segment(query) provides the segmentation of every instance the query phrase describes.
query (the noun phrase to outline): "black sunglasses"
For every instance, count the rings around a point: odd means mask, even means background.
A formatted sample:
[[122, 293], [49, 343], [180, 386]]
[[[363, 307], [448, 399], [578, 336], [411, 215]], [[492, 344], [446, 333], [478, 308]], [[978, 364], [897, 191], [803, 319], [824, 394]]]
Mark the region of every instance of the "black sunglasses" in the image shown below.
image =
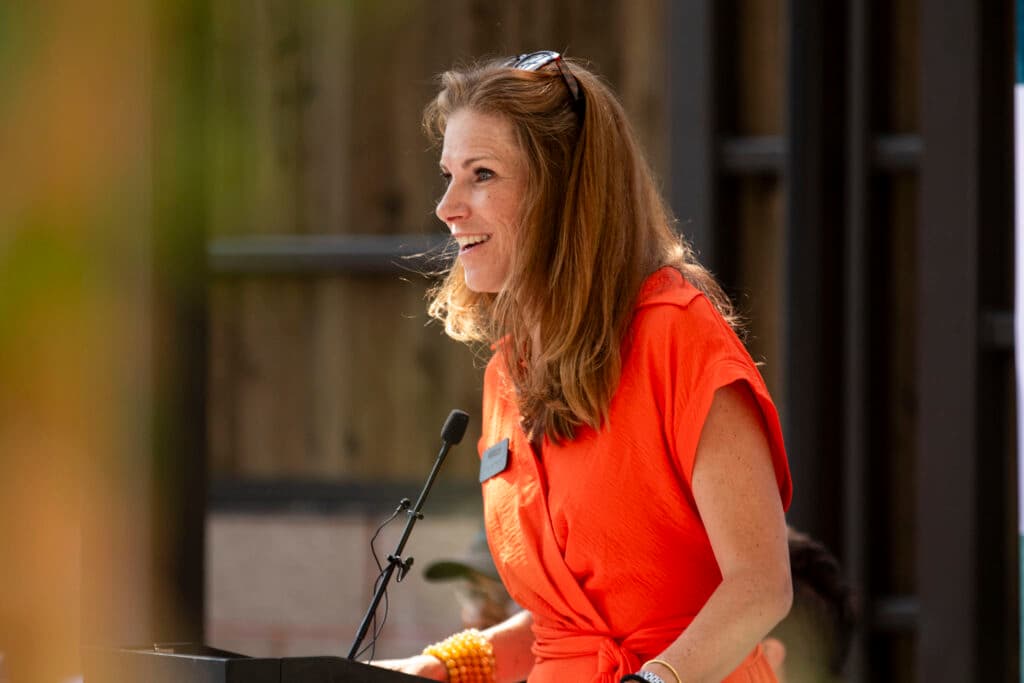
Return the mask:
[[552, 63], [556, 66], [572, 97], [574, 106], [579, 107], [583, 101], [578, 81], [572, 73], [560, 54], [554, 51], [546, 50], [531, 53], [521, 54], [506, 61], [505, 66], [526, 71], [536, 71]]

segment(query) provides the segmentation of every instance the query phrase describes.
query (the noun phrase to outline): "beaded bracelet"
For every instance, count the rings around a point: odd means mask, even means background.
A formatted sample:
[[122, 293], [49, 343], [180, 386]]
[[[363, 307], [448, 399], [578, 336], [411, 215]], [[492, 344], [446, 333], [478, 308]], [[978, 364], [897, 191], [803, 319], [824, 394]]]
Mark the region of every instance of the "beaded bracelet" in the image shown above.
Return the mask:
[[449, 677], [449, 683], [494, 683], [494, 668], [495, 664], [492, 644], [476, 629], [467, 629], [440, 642], [429, 646], [423, 650], [423, 654], [434, 656], [445, 664]]

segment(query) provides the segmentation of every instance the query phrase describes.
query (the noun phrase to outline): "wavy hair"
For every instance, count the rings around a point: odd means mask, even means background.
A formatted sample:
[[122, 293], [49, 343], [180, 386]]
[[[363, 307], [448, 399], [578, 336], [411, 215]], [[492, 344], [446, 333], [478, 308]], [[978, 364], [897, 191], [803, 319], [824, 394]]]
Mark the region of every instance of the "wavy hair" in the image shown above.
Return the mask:
[[451, 116], [462, 109], [505, 117], [528, 161], [528, 178], [508, 281], [498, 294], [472, 292], [465, 284], [461, 263], [456, 259], [442, 282], [430, 291], [429, 315], [443, 322], [447, 334], [458, 341], [500, 345], [525, 430], [533, 439], [543, 434], [556, 441], [571, 439], [580, 424], [599, 429], [604, 422], [620, 376], [623, 345], [640, 287], [647, 276], [662, 266], [674, 266], [713, 303], [731, 325], [736, 323], [731, 303], [710, 273], [697, 262], [690, 247], [672, 228], [672, 221], [620, 102], [606, 84], [581, 61], [565, 59], [583, 93], [583, 107], [576, 106], [555, 64], [533, 72], [506, 67], [501, 59], [442, 73], [439, 94], [425, 107], [423, 123], [428, 136], [439, 145]]

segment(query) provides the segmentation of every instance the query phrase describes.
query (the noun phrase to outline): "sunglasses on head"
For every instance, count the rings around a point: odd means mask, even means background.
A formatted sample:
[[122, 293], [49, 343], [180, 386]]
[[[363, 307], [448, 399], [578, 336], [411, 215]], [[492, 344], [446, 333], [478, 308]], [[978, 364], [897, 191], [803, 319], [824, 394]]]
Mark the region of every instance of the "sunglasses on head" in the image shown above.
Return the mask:
[[546, 50], [522, 54], [508, 60], [504, 65], [508, 67], [532, 72], [554, 63], [567, 87], [572, 98], [574, 106], [579, 107], [582, 103], [582, 96], [578, 82], [561, 56], [558, 52]]

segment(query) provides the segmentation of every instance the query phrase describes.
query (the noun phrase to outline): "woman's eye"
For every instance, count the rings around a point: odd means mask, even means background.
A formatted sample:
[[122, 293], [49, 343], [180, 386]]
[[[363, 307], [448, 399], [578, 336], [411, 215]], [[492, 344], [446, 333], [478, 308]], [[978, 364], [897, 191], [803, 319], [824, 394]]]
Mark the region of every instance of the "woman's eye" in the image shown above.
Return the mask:
[[494, 173], [490, 169], [484, 168], [478, 168], [475, 172], [477, 180], [488, 180], [494, 177]]
[[441, 171], [440, 175], [442, 182], [442, 187], [447, 187], [451, 182], [452, 177], [451, 173], [445, 171]]

